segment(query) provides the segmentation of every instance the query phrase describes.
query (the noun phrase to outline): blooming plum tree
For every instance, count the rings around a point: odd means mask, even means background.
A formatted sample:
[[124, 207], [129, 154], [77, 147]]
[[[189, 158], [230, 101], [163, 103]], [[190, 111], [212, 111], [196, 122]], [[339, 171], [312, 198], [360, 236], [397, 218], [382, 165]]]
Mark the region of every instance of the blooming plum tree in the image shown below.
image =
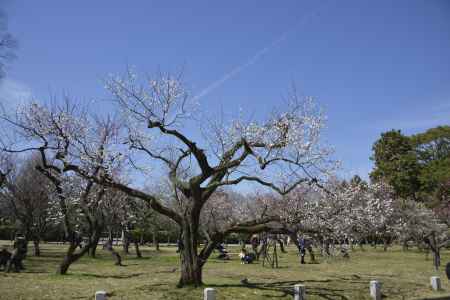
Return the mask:
[[[320, 143], [320, 134], [325, 118], [310, 97], [302, 101], [293, 93], [282, 112], [275, 112], [263, 121], [245, 122], [239, 119], [211, 134], [204, 147], [200, 146], [201, 140], [195, 141], [186, 134], [184, 129], [194, 118], [193, 114], [197, 105], [191, 102], [179, 76], [163, 75], [141, 81], [136, 74], [130, 71], [122, 77], [110, 77], [106, 82], [107, 89], [111, 92], [115, 106], [121, 114], [121, 122], [103, 122], [97, 125], [94, 118], [76, 112], [74, 108], [48, 107], [34, 103], [23, 108], [18, 120], [11, 121], [30, 145], [19, 150], [35, 150], [48, 156], [53, 165], [45, 165], [48, 172], [74, 172], [83, 178], [109, 188], [115, 188], [131, 196], [146, 201], [153, 210], [170, 218], [180, 227], [184, 247], [181, 252], [181, 277], [178, 285], [202, 285], [202, 268], [213, 250], [224, 236], [232, 232], [257, 232], [265, 230], [267, 223], [278, 220], [278, 216], [271, 215], [242, 222], [233, 221], [213, 234], [210, 239], [199, 252], [199, 235], [202, 210], [217, 190], [222, 187], [231, 186], [246, 182], [257, 184], [283, 195], [288, 193], [303, 182], [313, 184], [335, 167], [329, 156], [331, 151]], [[177, 208], [166, 205], [157, 195], [120, 181], [111, 174], [118, 164], [125, 164], [130, 170], [139, 171], [150, 177], [149, 171], [164, 168], [176, 199]]]

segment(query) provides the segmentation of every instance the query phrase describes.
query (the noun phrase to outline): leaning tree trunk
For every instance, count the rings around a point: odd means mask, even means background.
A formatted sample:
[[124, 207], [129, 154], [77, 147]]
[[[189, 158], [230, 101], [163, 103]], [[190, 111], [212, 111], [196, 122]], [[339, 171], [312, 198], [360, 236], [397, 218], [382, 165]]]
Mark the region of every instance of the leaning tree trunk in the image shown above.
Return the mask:
[[83, 247], [81, 251], [79, 253], [75, 253], [75, 252], [79, 245], [79, 243], [71, 242], [69, 248], [68, 248], [64, 257], [57, 270], [57, 274], [61, 275], [65, 275], [67, 272], [71, 264], [75, 262], [83, 256], [89, 251], [90, 246], [89, 244]]
[[[90, 252], [92, 247], [97, 245], [99, 238], [99, 232], [95, 231], [90, 238], [88, 243], [82, 247], [80, 246], [81, 244], [80, 239], [72, 233], [70, 239], [69, 237], [70, 243], [69, 248], [68, 248], [64, 257], [57, 270], [57, 274], [63, 275], [66, 274], [71, 264], [75, 262], [85, 255], [85, 254]], [[79, 246], [81, 249], [77, 254], [76, 251]]]
[[70, 266], [74, 261], [73, 255], [78, 245], [74, 244], [71, 244], [66, 252], [66, 253], [62, 261], [58, 267], [57, 272], [57, 274], [61, 275], [65, 275], [67, 272]]
[[181, 276], [178, 285], [180, 287], [188, 285], [198, 286], [202, 286], [202, 271], [203, 263], [198, 255], [198, 224], [194, 222], [189, 222], [185, 220], [183, 226], [182, 235], [183, 247], [180, 252], [181, 264]]

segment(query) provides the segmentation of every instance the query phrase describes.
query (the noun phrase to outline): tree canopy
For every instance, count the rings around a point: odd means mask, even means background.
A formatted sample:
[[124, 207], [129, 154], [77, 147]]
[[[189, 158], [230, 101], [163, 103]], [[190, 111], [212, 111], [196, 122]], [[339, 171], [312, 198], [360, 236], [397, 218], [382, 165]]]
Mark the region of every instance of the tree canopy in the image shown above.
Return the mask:
[[371, 158], [375, 164], [374, 168], [370, 175], [371, 179], [376, 181], [380, 180], [384, 180], [390, 184], [394, 189], [398, 197], [406, 198], [410, 197], [418, 201], [426, 202], [429, 206], [433, 207], [444, 204], [448, 202], [450, 191], [450, 126], [439, 126], [411, 136], [403, 135], [400, 130], [391, 130], [381, 134], [381, 137], [373, 145], [373, 155]]

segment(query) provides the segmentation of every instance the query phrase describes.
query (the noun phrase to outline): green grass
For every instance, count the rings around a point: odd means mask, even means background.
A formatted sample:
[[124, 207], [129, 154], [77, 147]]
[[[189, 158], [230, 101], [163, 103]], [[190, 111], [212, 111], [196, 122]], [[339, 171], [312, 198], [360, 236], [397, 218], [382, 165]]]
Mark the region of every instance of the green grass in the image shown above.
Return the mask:
[[[325, 260], [318, 256], [319, 263], [300, 265], [294, 248], [290, 247], [287, 254], [281, 254], [279, 260], [280, 267], [276, 269], [264, 267], [259, 263], [241, 266], [237, 256], [238, 248], [230, 248], [233, 260], [224, 262], [213, 258], [209, 260], [204, 269], [204, 282], [206, 287], [215, 287], [218, 292], [218, 299], [292, 299], [292, 288], [295, 283], [302, 283], [306, 285], [308, 299], [369, 299], [369, 281], [376, 279], [382, 283], [382, 293], [389, 299], [410, 299], [450, 295], [450, 285], [443, 271], [435, 272], [432, 266], [431, 255], [426, 261], [426, 255], [413, 249], [405, 253], [398, 248], [389, 249], [386, 253], [380, 249], [369, 249], [351, 252], [350, 260], [340, 259]], [[117, 267], [108, 253], [98, 249], [98, 259], [93, 259], [86, 257], [73, 264], [66, 276], [55, 275], [55, 271], [66, 246], [50, 244], [42, 244], [42, 257], [37, 258], [29, 255], [25, 262], [26, 270], [21, 273], [8, 273], [0, 272], [0, 299], [92, 299], [96, 290], [105, 290], [111, 295], [109, 299], [184, 299], [202, 299], [203, 288], [175, 288], [179, 275], [178, 257], [173, 247], [162, 247], [159, 253], [143, 246], [144, 259], [137, 259], [131, 254], [124, 258], [125, 267]], [[444, 291], [439, 292], [432, 291], [428, 279], [434, 275], [440, 275]], [[442, 254], [443, 266], [450, 260], [450, 251]], [[249, 285], [243, 285], [239, 281], [248, 277]]]

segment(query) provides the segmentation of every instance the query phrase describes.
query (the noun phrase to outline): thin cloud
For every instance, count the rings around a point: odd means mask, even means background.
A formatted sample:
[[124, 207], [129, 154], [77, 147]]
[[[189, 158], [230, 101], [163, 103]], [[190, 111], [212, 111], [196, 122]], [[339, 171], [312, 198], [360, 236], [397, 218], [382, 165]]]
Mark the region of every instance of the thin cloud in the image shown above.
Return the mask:
[[226, 82], [257, 62], [272, 49], [280, 44], [287, 39], [289, 35], [296, 31], [301, 26], [305, 25], [308, 21], [314, 17], [319, 9], [314, 11], [307, 14], [300, 18], [296, 25], [291, 28], [283, 33], [277, 38], [268, 45], [257, 51], [254, 55], [250, 57], [243, 63], [239, 65], [227, 73], [217, 80], [213, 82], [193, 97], [194, 100], [197, 100], [207, 95], [224, 84]]
[[32, 93], [30, 88], [24, 84], [18, 81], [7, 78], [0, 82], [0, 104], [5, 107], [14, 107], [19, 104], [24, 103], [28, 101], [32, 98]]

